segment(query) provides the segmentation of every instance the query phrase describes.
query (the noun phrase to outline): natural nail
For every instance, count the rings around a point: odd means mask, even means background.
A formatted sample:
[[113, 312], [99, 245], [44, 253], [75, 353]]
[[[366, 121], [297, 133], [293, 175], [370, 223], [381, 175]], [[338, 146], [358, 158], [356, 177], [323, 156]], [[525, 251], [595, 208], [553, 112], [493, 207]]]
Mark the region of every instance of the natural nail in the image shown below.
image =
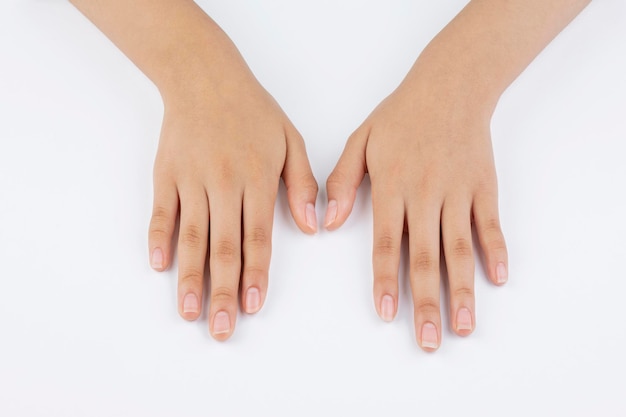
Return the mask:
[[472, 330], [473, 327], [472, 322], [472, 316], [470, 311], [467, 307], [463, 307], [458, 310], [457, 314], [456, 327], [457, 330]]
[[183, 313], [198, 313], [199, 311], [199, 304], [197, 296], [193, 293], [189, 293], [187, 294], [186, 294], [183, 300]]
[[437, 329], [434, 324], [430, 322], [423, 323], [421, 334], [421, 343], [423, 348], [437, 349], [439, 345], [438, 338]]
[[261, 303], [260, 291], [255, 287], [250, 287], [246, 293], [245, 308], [247, 313], [251, 314], [256, 312], [259, 310]]
[[496, 280], [498, 284], [503, 284], [507, 282], [508, 278], [508, 274], [506, 266], [503, 262], [499, 262], [496, 268]]
[[381, 316], [383, 320], [387, 322], [391, 322], [394, 318], [395, 314], [395, 305], [393, 297], [387, 294], [382, 297], [380, 311], [381, 309]]
[[316, 214], [315, 207], [312, 203], [308, 203], [306, 206], [305, 214], [307, 227], [308, 226], [313, 232], [317, 232], [317, 219]]
[[153, 269], [162, 269], [163, 267], [164, 260], [163, 251], [159, 248], [155, 248], [152, 253], [151, 260], [151, 265]]
[[213, 334], [217, 335], [226, 333], [230, 332], [230, 319], [228, 313], [225, 311], [218, 311], [215, 315], [213, 322]]
[[331, 224], [335, 222], [337, 216], [338, 206], [337, 202], [336, 200], [333, 200], [329, 201], [326, 213], [325, 220], [325, 227], [329, 227]]

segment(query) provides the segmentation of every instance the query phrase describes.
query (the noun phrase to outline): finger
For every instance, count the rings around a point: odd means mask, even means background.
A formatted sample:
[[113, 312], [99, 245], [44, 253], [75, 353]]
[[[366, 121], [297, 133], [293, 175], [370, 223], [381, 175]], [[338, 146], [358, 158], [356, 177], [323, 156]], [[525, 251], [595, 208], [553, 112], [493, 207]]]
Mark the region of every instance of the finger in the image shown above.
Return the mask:
[[260, 310], [264, 302], [268, 284], [268, 275], [271, 253], [271, 242], [274, 204], [277, 184], [273, 184], [264, 189], [248, 189], [244, 190], [243, 209], [243, 264], [241, 302], [243, 309], [246, 313], [253, 314]]
[[318, 189], [317, 183], [313, 175], [306, 152], [304, 141], [301, 136], [293, 126], [289, 125], [286, 129], [287, 152], [285, 164], [282, 175], [287, 191], [287, 195], [291, 212], [296, 223], [301, 230], [306, 233], [313, 234], [317, 232], [317, 221], [315, 209], [315, 205]]
[[175, 228], [178, 209], [178, 195], [175, 184], [169, 180], [155, 176], [153, 209], [149, 229], [149, 243], [150, 263], [152, 268], [158, 271], [162, 271], [168, 268], [171, 263], [172, 253], [172, 241]]
[[434, 351], [439, 347], [441, 338], [440, 291], [439, 249], [440, 245], [440, 205], [419, 200], [407, 205], [407, 225], [409, 232], [409, 250], [410, 278], [414, 307], [414, 321], [418, 343], [425, 351]]
[[328, 178], [326, 184], [328, 196], [328, 204], [324, 223], [324, 227], [330, 230], [335, 230], [343, 224], [351, 212], [354, 204], [357, 190], [365, 174], [366, 170], [365, 150], [369, 133], [363, 129], [359, 129], [353, 133], [347, 142], [343, 152], [336, 166]]
[[209, 193], [209, 201], [211, 217], [209, 258], [211, 282], [211, 289], [209, 319], [209, 325], [211, 333], [215, 339], [222, 341], [228, 339], [234, 330], [237, 312], [238, 291], [241, 269], [241, 229], [242, 191], [235, 192], [229, 187], [224, 187], [213, 194]]
[[473, 331], [475, 323], [474, 270], [474, 263], [471, 232], [471, 205], [468, 199], [459, 199], [458, 201], [454, 200], [446, 201], [443, 206], [441, 223], [442, 227], [443, 246], [448, 274], [450, 305], [450, 314], [452, 326], [456, 333], [463, 336], [468, 335]]
[[178, 297], [179, 315], [188, 320], [194, 320], [198, 318], [201, 312], [205, 264], [207, 248], [209, 217], [208, 204], [206, 194], [203, 188], [181, 188], [181, 214], [178, 247], [179, 270], [178, 275]]
[[374, 298], [377, 311], [380, 317], [385, 321], [389, 322], [393, 320], [397, 311], [398, 289], [398, 278], [404, 218], [404, 204], [398, 193], [377, 182], [373, 182], [372, 187], [373, 215], [374, 219], [373, 246]]
[[493, 283], [497, 285], [502, 285], [506, 283], [508, 279], [508, 255], [505, 240], [501, 229], [498, 211], [497, 192], [487, 193], [483, 192], [475, 197], [473, 205], [473, 214], [476, 230], [483, 253], [484, 261], [488, 276]]

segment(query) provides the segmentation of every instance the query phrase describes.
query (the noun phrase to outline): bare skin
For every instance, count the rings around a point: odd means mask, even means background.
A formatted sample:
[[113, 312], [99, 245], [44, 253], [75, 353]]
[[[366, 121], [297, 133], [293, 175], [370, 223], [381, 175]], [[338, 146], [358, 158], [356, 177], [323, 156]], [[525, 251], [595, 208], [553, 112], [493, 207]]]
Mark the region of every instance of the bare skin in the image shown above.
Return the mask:
[[[439, 253], [442, 244], [449, 277], [451, 326], [458, 335], [467, 336], [475, 329], [474, 266], [471, 238], [472, 223], [477, 231], [489, 279], [498, 286], [508, 281], [507, 249], [499, 222], [496, 175], [491, 147], [490, 120], [500, 95], [546, 45], [591, 1], [587, 0], [473, 0], [426, 48], [400, 86], [384, 100], [351, 136], [340, 159], [327, 182], [329, 201], [324, 226], [333, 231], [342, 225], [351, 212], [357, 189], [366, 172], [371, 177], [374, 214], [374, 298], [377, 311], [384, 320], [392, 321], [397, 311], [400, 246], [404, 227], [408, 232], [416, 341], [426, 351], [435, 351], [441, 344]], [[304, 233], [314, 233], [317, 228], [314, 205], [317, 192], [302, 138], [270, 95], [258, 83], [230, 39], [192, 0], [71, 0], [158, 86], [164, 101], [165, 113], [154, 173], [155, 199], [149, 237], [151, 264], [159, 272], [171, 265], [176, 218], [180, 215], [178, 305], [181, 316], [191, 321], [199, 317], [203, 303], [202, 292], [205, 261], [208, 255], [211, 280], [209, 328], [216, 340], [226, 340], [233, 333], [238, 305], [238, 289], [241, 284], [240, 304], [245, 312], [254, 313], [262, 307], [267, 288], [274, 200], [281, 175], [286, 184], [293, 218]]]
[[475, 329], [474, 264], [471, 229], [476, 228], [488, 276], [495, 285], [505, 284], [508, 278], [508, 263], [506, 246], [499, 222], [496, 174], [491, 146], [490, 120], [500, 95], [535, 57], [590, 1], [586, 0], [473, 0], [425, 49], [399, 87], [376, 108], [348, 140], [342, 156], [326, 182], [329, 202], [324, 226], [331, 230], [340, 227], [351, 212], [358, 186], [367, 171], [371, 179], [374, 216], [374, 246], [373, 250], [374, 298], [377, 311], [383, 320], [392, 321], [397, 310], [400, 251], [403, 229], [408, 229], [410, 280], [413, 296], [415, 333], [418, 344], [426, 351], [435, 351], [441, 344], [440, 283], [440, 249], [442, 245], [448, 273], [451, 327], [459, 335], [467, 336]]
[[104, 2], [89, 0], [73, 0], [74, 4], [106, 34], [155, 83], [162, 95], [165, 109], [160, 141], [154, 168], [154, 202], [149, 234], [150, 263], [158, 272], [167, 269], [172, 262], [173, 236], [178, 214], [181, 218], [178, 244], [178, 303], [180, 316], [193, 321], [201, 314], [205, 264], [208, 255], [210, 274], [209, 329], [216, 340], [225, 340], [233, 334], [239, 301], [245, 313], [256, 313], [262, 306], [267, 292], [274, 204], [281, 176], [286, 185], [290, 209], [299, 228], [306, 233], [315, 233], [317, 226], [314, 206], [317, 193], [317, 184], [312, 174], [302, 138], [275, 101], [256, 80], [234, 45], [222, 30], [191, 0], [111, 0]]

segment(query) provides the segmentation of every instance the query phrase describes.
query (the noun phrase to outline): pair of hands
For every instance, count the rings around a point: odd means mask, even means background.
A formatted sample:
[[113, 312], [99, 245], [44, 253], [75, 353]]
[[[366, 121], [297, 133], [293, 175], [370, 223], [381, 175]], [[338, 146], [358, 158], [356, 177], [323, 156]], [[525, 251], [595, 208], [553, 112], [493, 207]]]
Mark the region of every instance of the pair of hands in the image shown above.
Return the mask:
[[[476, 229], [489, 279], [499, 286], [507, 281], [507, 253], [498, 218], [496, 178], [489, 129], [491, 115], [500, 95], [534, 58], [591, 0], [509, 0], [473, 0], [428, 44], [401, 85], [377, 107], [349, 139], [339, 162], [327, 181], [328, 202], [324, 227], [333, 230], [341, 226], [351, 211], [358, 186], [367, 171], [371, 177], [374, 214], [374, 296], [377, 311], [383, 320], [391, 321], [397, 312], [398, 286], [397, 279], [403, 230], [409, 233], [410, 278], [414, 303], [416, 339], [424, 350], [435, 350], [442, 342], [439, 292], [441, 248], [445, 259], [449, 284], [451, 326], [458, 335], [468, 335], [475, 327], [472, 226]], [[178, 302], [180, 315], [189, 320], [197, 319], [201, 311], [205, 263], [208, 256], [211, 281], [209, 323], [213, 337], [225, 341], [233, 332], [239, 303], [246, 313], [256, 313], [264, 303], [267, 287], [274, 203], [281, 175], [287, 187], [290, 207], [297, 225], [306, 233], [316, 232], [315, 205], [317, 190], [301, 136], [269, 94], [259, 85], [231, 40], [193, 0], [108, 0], [70, 0], [120, 48], [159, 88], [165, 104], [164, 124], [155, 166], [155, 198], [149, 238], [151, 265], [159, 271], [171, 266], [175, 223], [180, 217]]]
[[[437, 350], [441, 342], [440, 285], [440, 247], [444, 253], [449, 280], [451, 326], [458, 335], [469, 335], [475, 326], [472, 224], [476, 227], [489, 279], [499, 286], [507, 281], [507, 253], [498, 218], [496, 177], [490, 139], [490, 112], [472, 102], [471, 94], [448, 87], [419, 71], [410, 73], [398, 89], [385, 99], [350, 137], [336, 166], [327, 181], [328, 204], [323, 226], [332, 231], [342, 225], [351, 212], [358, 186], [367, 172], [371, 177], [374, 218], [374, 298], [377, 312], [384, 321], [392, 321], [397, 310], [400, 251], [403, 232], [409, 232], [410, 272], [417, 343], [427, 351]], [[210, 77], [188, 90], [164, 96], [165, 114], [154, 172], [154, 207], [149, 234], [151, 266], [160, 272], [171, 266], [174, 244], [178, 244], [178, 306], [181, 317], [192, 321], [200, 316], [207, 255], [211, 282], [208, 318], [210, 331], [216, 340], [226, 340], [234, 330], [239, 304], [246, 313], [256, 313], [262, 306], [267, 292], [274, 204], [281, 176], [286, 186], [290, 209], [297, 226], [308, 235], [317, 232], [315, 205], [318, 188], [310, 168], [303, 139], [276, 102], [248, 71], [232, 71], [217, 80]], [[172, 241], [178, 216], [180, 221], [178, 243]]]

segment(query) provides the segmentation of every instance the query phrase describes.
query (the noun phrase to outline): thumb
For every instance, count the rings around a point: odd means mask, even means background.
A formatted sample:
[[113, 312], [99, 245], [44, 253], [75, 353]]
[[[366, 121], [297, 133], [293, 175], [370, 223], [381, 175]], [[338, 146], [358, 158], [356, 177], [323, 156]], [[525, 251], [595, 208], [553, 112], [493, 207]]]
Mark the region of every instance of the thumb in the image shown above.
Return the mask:
[[362, 128], [358, 128], [350, 137], [347, 142], [343, 152], [336, 166], [328, 178], [326, 184], [328, 196], [328, 204], [324, 223], [324, 227], [330, 230], [335, 230], [343, 224], [351, 212], [353, 207], [356, 196], [356, 192], [366, 172], [366, 166], [365, 151], [369, 132]]
[[317, 223], [315, 205], [318, 190], [318, 186], [312, 172], [306, 152], [304, 141], [301, 136], [293, 126], [287, 126], [286, 131], [287, 151], [285, 164], [283, 169], [282, 176], [284, 182], [287, 190], [287, 196], [291, 212], [294, 219], [299, 228], [305, 233], [312, 234], [317, 232]]

